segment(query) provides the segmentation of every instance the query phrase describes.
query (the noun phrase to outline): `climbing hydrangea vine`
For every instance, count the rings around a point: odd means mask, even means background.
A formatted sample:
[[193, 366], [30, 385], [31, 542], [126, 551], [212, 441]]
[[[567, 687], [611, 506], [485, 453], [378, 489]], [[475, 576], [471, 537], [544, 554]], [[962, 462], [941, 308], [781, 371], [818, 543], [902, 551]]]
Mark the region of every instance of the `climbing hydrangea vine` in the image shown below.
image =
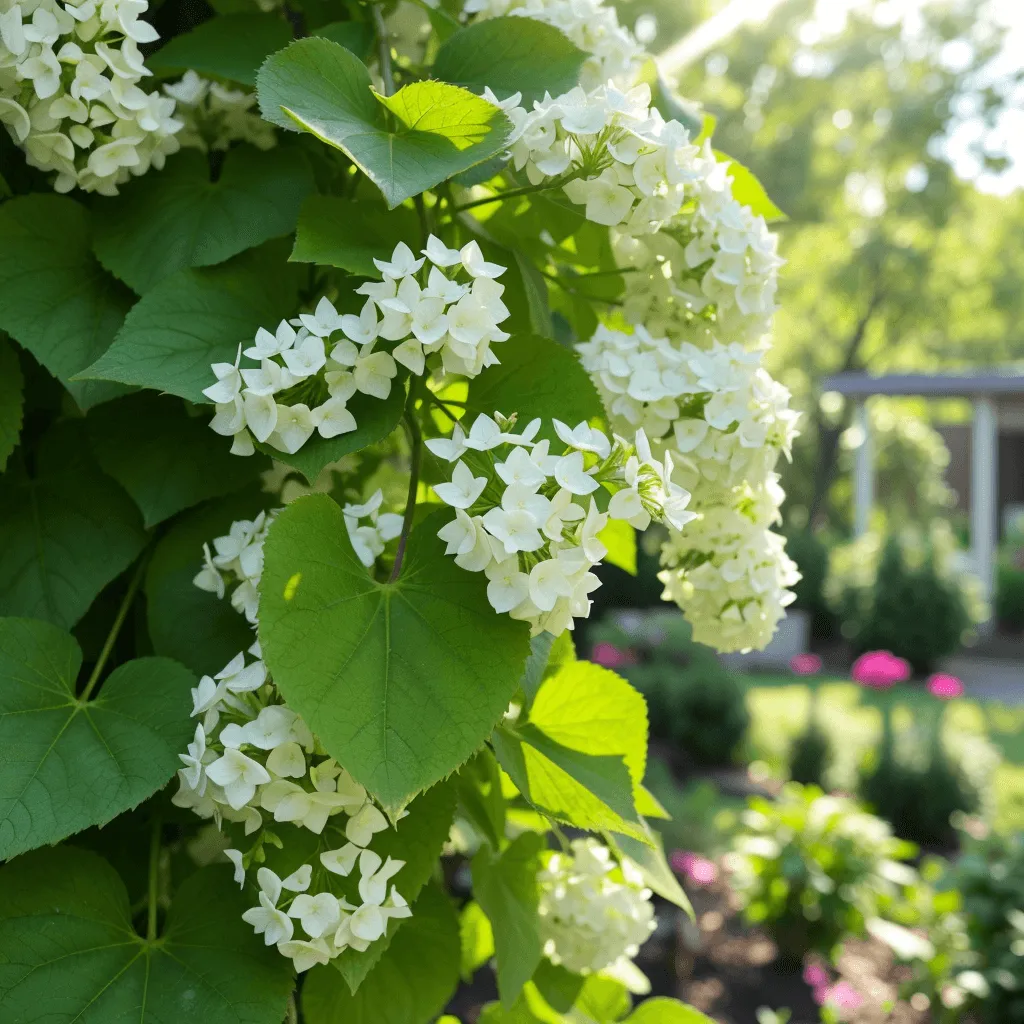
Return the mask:
[[[344, 1], [327, 13], [312, 0], [232, 4], [226, 13], [168, 0], [154, 14], [143, 0], [0, 0], [0, 595], [0, 1020], [178, 1019], [183, 1011], [208, 1024], [438, 1020], [467, 971], [494, 970], [498, 998], [483, 1011], [489, 1023], [574, 1020], [644, 1000], [651, 986], [635, 961], [656, 925], [654, 895], [687, 907], [645, 814], [646, 704], [623, 677], [577, 657], [572, 639], [610, 565], [632, 569], [639, 532], [660, 548], [664, 591], [703, 642], [724, 652], [768, 643], [799, 578], [779, 534], [779, 458], [788, 458], [798, 424], [786, 390], [765, 371], [781, 259], [769, 222], [779, 211], [698, 123], [680, 123], [651, 88], [644, 49], [602, 0], [476, 0], [423, 17], [399, 40], [408, 10]], [[637, 1019], [670, 1024], [684, 1010], [672, 1000], [651, 1000]]]

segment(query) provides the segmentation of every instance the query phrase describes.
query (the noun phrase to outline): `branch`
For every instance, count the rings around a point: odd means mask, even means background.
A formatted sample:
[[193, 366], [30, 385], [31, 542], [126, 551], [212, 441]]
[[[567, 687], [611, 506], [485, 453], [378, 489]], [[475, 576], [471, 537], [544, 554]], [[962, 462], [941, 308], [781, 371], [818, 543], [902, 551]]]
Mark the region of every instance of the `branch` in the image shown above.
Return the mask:
[[384, 96], [391, 96], [394, 91], [394, 81], [391, 58], [390, 39], [386, 23], [379, 5], [375, 4], [372, 7], [372, 13], [378, 44], [378, 53]]
[[147, 941], [152, 942], [156, 940], [158, 928], [159, 863], [161, 847], [161, 831], [162, 823], [159, 813], [155, 813], [152, 822], [149, 864], [147, 917]]

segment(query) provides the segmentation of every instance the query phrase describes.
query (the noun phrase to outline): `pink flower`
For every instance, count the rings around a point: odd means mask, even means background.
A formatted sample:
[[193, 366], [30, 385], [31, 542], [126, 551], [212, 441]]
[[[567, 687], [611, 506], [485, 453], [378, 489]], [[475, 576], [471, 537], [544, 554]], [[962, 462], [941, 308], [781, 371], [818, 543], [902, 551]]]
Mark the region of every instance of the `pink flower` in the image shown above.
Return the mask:
[[928, 678], [927, 685], [929, 692], [940, 699], [947, 700], [959, 697], [964, 693], [964, 687], [961, 679], [949, 674], [937, 673]]
[[675, 850], [670, 856], [670, 863], [673, 869], [679, 874], [684, 875], [692, 882], [699, 885], [709, 885], [714, 883], [718, 877], [717, 865], [712, 861], [697, 854], [687, 851]]
[[825, 1002], [840, 1010], [855, 1010], [860, 1006], [863, 1000], [862, 996], [855, 990], [851, 984], [845, 981], [840, 981], [830, 987], [825, 994]]
[[615, 668], [624, 665], [636, 664], [635, 656], [631, 650], [621, 650], [613, 644], [606, 642], [599, 642], [594, 646], [591, 656], [591, 661], [604, 667]]
[[796, 675], [804, 676], [818, 674], [822, 668], [822, 661], [820, 657], [814, 654], [808, 653], [804, 653], [793, 656], [790, 660], [789, 667]]
[[854, 663], [851, 670], [851, 678], [862, 685], [878, 689], [885, 689], [908, 679], [910, 675], [909, 663], [887, 651], [875, 651], [863, 654]]
[[827, 971], [820, 963], [811, 961], [805, 966], [802, 976], [806, 984], [813, 988], [817, 989], [826, 987], [829, 982], [829, 975]]

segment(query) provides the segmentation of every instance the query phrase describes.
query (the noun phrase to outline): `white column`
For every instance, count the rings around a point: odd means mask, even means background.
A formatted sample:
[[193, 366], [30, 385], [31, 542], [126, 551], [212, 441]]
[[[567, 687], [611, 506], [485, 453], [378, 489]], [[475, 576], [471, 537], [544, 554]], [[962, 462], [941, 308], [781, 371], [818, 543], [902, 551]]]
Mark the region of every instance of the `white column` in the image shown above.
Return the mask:
[[855, 451], [854, 492], [854, 535], [859, 538], [868, 532], [874, 499], [875, 476], [874, 471], [874, 446], [870, 428], [865, 399], [859, 399], [856, 406], [854, 423], [860, 436], [860, 442]]
[[994, 402], [989, 398], [982, 397], [975, 400], [971, 442], [971, 522], [972, 558], [987, 600], [991, 600], [994, 593], [996, 548], [998, 532], [997, 484], [998, 478], [998, 421]]

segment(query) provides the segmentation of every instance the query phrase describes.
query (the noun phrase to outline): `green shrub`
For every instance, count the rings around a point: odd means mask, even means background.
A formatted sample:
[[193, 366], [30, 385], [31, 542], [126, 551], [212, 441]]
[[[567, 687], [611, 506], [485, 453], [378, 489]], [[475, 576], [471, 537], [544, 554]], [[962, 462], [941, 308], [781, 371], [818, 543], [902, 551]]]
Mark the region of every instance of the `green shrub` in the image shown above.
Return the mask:
[[715, 661], [708, 660], [679, 671], [668, 692], [669, 737], [677, 748], [696, 763], [707, 766], [717, 766], [731, 764], [740, 752], [750, 721], [743, 688], [732, 674]]
[[966, 836], [964, 853], [952, 867], [947, 882], [961, 892], [971, 946], [977, 957], [976, 969], [985, 979], [985, 987], [972, 1001], [983, 1024], [1024, 1024], [1024, 838], [1019, 834], [1004, 837], [993, 834], [977, 840]]
[[798, 963], [805, 952], [814, 951], [828, 958], [835, 944], [846, 935], [863, 935], [866, 920], [876, 916], [881, 898], [895, 895], [897, 883], [913, 877], [908, 868], [896, 862], [914, 854], [914, 845], [895, 839], [887, 822], [870, 814], [851, 799], [823, 794], [818, 787], [787, 783], [778, 799], [751, 798], [729, 860], [734, 888], [742, 900], [746, 921], [766, 927], [776, 943], [785, 962]]
[[936, 726], [927, 742], [912, 736], [919, 748], [908, 757], [897, 752], [891, 729], [886, 729], [881, 746], [877, 766], [861, 778], [860, 795], [876, 814], [890, 822], [898, 835], [923, 846], [950, 847], [956, 843], [956, 834], [951, 822], [955, 814], [976, 811], [979, 805], [979, 795], [950, 757], [942, 743]]
[[836, 629], [837, 619], [826, 598], [825, 590], [829, 572], [829, 551], [827, 546], [808, 529], [787, 531], [786, 553], [795, 561], [802, 577], [792, 588], [796, 596], [792, 608], [805, 611], [811, 616], [812, 632], [814, 636], [831, 636]]
[[802, 733], [795, 738], [790, 750], [790, 778], [797, 783], [823, 786], [825, 775], [832, 761], [832, 747], [828, 734], [822, 729], [816, 718], [812, 718]]
[[1014, 631], [1024, 630], [1024, 571], [1010, 558], [1005, 556], [1000, 559], [997, 568], [995, 603], [995, 614], [998, 621], [1003, 628]]

